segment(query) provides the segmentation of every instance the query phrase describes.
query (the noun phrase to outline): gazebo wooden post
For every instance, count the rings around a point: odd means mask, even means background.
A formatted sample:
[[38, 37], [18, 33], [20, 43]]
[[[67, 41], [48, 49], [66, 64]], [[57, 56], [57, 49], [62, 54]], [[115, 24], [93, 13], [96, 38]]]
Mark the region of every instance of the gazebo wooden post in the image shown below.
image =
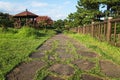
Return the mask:
[[33, 26], [36, 27], [35, 17], [34, 19], [33, 17]]
[[27, 16], [25, 19], [26, 20], [25, 25], [26, 27], [28, 25], [27, 22], [28, 24], [27, 20]]
[[34, 18], [32, 18], [32, 23], [33, 21], [32, 25], [34, 26]]
[[21, 25], [21, 19], [19, 17], [19, 21], [18, 26], [20, 29]]

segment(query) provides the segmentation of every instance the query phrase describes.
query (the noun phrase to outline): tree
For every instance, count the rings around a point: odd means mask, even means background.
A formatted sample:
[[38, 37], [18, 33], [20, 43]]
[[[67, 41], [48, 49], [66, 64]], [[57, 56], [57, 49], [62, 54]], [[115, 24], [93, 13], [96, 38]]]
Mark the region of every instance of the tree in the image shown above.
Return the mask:
[[82, 26], [86, 24], [90, 24], [94, 18], [94, 13], [90, 10], [85, 9], [83, 6], [82, 7], [78, 1], [77, 12], [71, 13], [69, 14], [67, 18], [69, 22], [69, 26], [74, 27], [81, 25]]
[[5, 30], [8, 28], [6, 27], [13, 27], [13, 21], [12, 16], [6, 13], [4, 13], [0, 12], [0, 27], [4, 28], [2, 29]]
[[54, 21], [54, 27], [59, 30], [62, 30], [64, 27], [64, 21], [60, 19], [56, 21]]
[[[84, 18], [86, 18], [89, 19], [87, 18], [91, 19], [91, 18], [95, 21], [99, 21], [100, 20], [100, 16], [98, 16], [102, 14], [101, 13], [99, 10], [100, 4], [100, 0], [79, 0], [77, 6], [76, 5], [77, 9], [77, 12], [82, 14], [83, 15], [88, 16]], [[81, 11], [82, 11], [82, 12], [81, 13]]]
[[107, 17], [111, 16], [114, 17], [120, 17], [120, 5], [119, 7], [120, 3], [120, 0], [101, 0], [101, 2], [99, 3], [104, 4], [103, 8], [104, 6], [105, 8], [105, 4], [107, 8], [104, 12]]
[[[77, 11], [73, 13], [70, 13], [67, 18], [68, 22], [66, 23], [71, 27], [75, 27], [80, 25], [81, 26], [89, 24], [91, 24], [92, 21], [97, 22], [103, 21], [101, 19], [102, 17], [106, 17], [107, 15], [107, 17], [111, 16], [116, 17], [120, 17], [120, 5], [119, 7], [120, 3], [120, 0], [78, 0], [77, 5], [76, 4]], [[105, 8], [105, 7], [108, 8], [104, 11], [100, 11], [100, 7]]]
[[79, 0], [76, 7], [79, 8], [83, 8], [89, 10], [99, 10], [99, 0]]

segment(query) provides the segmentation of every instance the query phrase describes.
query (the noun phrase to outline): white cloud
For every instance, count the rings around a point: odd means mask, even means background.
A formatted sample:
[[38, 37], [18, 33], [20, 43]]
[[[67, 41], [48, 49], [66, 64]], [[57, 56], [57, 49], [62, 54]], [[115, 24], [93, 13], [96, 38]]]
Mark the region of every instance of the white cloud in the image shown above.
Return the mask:
[[11, 9], [13, 6], [8, 2], [6, 2], [0, 1], [0, 9], [8, 9], [6, 10], [11, 11]]
[[64, 19], [65, 17], [65, 15], [61, 14], [59, 14], [55, 16], [56, 18], [60, 19]]
[[54, 20], [60, 19], [64, 19], [65, 17], [66, 16], [67, 16], [63, 10], [65, 9], [65, 6], [63, 4], [62, 7], [60, 3], [60, 5], [52, 4], [47, 5], [49, 6], [43, 8], [43, 7], [38, 8], [40, 7], [33, 9], [32, 8], [32, 12], [33, 12], [39, 15], [49, 16], [50, 17]]
[[56, 5], [56, 3], [52, 3], [48, 4], [47, 2], [43, 2], [36, 0], [38, 1], [34, 0], [36, 1], [29, 0], [23, 3], [11, 2], [10, 1], [8, 2], [4, 1], [0, 1], [0, 10], [4, 10], [2, 11], [7, 12], [10, 14], [14, 14], [13, 15], [23, 11], [26, 9], [27, 9], [32, 12], [38, 15], [45, 15], [50, 17], [54, 20], [60, 19], [64, 19], [69, 13], [71, 8], [70, 7], [72, 4], [72, 2], [67, 0], [61, 3], [57, 3]]
[[17, 12], [22, 11], [27, 8], [26, 7], [26, 6], [21, 5], [17, 3], [6, 2], [0, 1], [0, 10], [2, 10], [8, 13], [12, 13], [12, 14]]
[[37, 2], [33, 1], [35, 2], [31, 2], [31, 6], [34, 7], [45, 7], [49, 5], [46, 3], [41, 2]]

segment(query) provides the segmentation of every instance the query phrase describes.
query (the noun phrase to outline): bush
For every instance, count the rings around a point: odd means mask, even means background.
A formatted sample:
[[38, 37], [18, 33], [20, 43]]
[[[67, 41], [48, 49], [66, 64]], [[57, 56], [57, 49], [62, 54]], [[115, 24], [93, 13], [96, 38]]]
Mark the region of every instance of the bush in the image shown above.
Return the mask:
[[28, 27], [25, 26], [19, 30], [19, 32], [15, 35], [21, 38], [27, 37], [31, 38], [29, 37], [35, 38], [39, 36], [40, 35], [39, 31], [33, 28]]

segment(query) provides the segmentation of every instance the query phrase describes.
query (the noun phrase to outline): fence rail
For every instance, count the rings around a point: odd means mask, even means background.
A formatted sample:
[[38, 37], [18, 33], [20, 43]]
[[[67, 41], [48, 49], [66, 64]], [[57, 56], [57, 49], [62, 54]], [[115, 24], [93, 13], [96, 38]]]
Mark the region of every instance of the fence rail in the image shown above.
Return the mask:
[[118, 19], [109, 19], [106, 21], [98, 23], [92, 23], [92, 24], [81, 27], [72, 28], [71, 30], [78, 33], [89, 34], [94, 37], [100, 40], [101, 41], [106, 41], [113, 45], [118, 46], [120, 47], [120, 18]]

